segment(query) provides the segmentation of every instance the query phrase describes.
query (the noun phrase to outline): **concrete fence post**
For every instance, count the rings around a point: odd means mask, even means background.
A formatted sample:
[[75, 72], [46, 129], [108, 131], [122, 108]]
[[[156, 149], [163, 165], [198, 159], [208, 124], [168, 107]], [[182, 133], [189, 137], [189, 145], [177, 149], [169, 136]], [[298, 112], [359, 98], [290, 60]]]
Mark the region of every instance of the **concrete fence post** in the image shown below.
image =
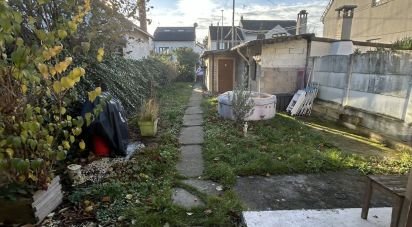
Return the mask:
[[351, 84], [353, 67], [354, 55], [352, 54], [350, 55], [349, 56], [348, 69], [347, 69], [345, 85], [342, 100], [342, 104], [341, 102], [342, 107], [344, 107], [348, 105], [349, 99], [349, 95], [351, 87], [350, 86]]
[[412, 86], [412, 76], [409, 81], [409, 84], [407, 94], [405, 98], [404, 108], [403, 109], [402, 116], [402, 120], [406, 122], [407, 123], [412, 123]]

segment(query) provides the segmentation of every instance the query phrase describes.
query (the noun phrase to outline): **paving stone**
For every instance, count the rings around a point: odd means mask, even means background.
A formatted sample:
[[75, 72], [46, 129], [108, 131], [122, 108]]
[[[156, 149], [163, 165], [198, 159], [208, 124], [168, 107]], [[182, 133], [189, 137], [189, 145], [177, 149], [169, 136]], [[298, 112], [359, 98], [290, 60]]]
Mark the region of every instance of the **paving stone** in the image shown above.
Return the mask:
[[200, 107], [201, 103], [202, 103], [202, 99], [197, 99], [199, 100], [193, 100], [189, 101], [188, 106], [191, 107]]
[[196, 208], [205, 206], [205, 205], [199, 198], [185, 190], [180, 188], [174, 188], [173, 190], [172, 199], [174, 204], [182, 207], [188, 209]]
[[180, 174], [186, 177], [197, 177], [202, 175], [204, 170], [204, 166], [202, 154], [202, 150], [200, 145], [190, 145], [188, 146], [183, 146], [181, 149], [180, 157], [176, 167], [179, 173]]
[[193, 115], [184, 115], [183, 120], [183, 125], [186, 126], [199, 126], [203, 125], [203, 115], [201, 114], [195, 114]]
[[199, 114], [203, 114], [203, 109], [199, 106], [195, 107], [188, 107], [185, 112], [185, 115]]
[[203, 127], [199, 126], [194, 126], [192, 127], [186, 127], [182, 128], [181, 133], [179, 138], [179, 142], [183, 145], [194, 145], [203, 144], [204, 140], [204, 136]]
[[219, 184], [212, 181], [201, 180], [195, 179], [187, 179], [189, 180], [184, 180], [183, 183], [184, 183], [195, 188], [199, 191], [206, 194], [211, 195], [218, 196], [216, 195], [220, 195], [224, 192], [222, 190], [220, 191], [217, 190], [216, 187], [222, 187]]

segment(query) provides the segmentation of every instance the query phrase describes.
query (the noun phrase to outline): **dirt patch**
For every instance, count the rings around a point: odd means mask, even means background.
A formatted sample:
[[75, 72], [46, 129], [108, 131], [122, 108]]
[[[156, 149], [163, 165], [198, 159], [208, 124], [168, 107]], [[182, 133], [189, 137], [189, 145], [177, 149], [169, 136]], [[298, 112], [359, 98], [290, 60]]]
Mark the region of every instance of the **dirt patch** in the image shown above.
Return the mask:
[[[347, 170], [349, 171], [318, 174], [290, 175], [283, 175], [266, 177], [254, 176], [238, 178], [237, 183], [234, 189], [240, 198], [244, 203], [248, 210], [283, 210], [306, 209], [323, 209], [346, 208], [357, 208], [361, 207], [365, 186], [365, 176], [360, 175], [357, 171]], [[384, 207], [391, 206], [391, 202], [385, 194], [375, 190], [372, 199], [372, 207]]]

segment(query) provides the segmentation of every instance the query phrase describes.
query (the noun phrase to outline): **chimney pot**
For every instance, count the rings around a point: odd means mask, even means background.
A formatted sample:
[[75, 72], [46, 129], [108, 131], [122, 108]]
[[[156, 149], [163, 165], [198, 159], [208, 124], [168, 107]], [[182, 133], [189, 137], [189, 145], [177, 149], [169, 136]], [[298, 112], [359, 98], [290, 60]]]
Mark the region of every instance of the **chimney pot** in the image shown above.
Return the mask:
[[[357, 6], [355, 5], [344, 5], [344, 6], [337, 8], [336, 11], [338, 11], [338, 19], [343, 21], [342, 22], [341, 35], [341, 40], [351, 40], [351, 32], [354, 14], [355, 8], [357, 8]], [[342, 15], [342, 19], [341, 16], [341, 14]]]
[[296, 35], [305, 34], [307, 33], [307, 24], [308, 12], [305, 10], [301, 10], [298, 14], [297, 20], [296, 31]]

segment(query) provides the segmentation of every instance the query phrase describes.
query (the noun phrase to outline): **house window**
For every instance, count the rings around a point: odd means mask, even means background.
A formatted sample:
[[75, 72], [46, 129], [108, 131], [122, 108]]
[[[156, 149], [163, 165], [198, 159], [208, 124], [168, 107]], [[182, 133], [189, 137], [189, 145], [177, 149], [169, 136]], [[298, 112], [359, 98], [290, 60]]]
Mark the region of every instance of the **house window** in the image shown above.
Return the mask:
[[390, 1], [391, 0], [372, 0], [372, 6], [378, 6], [386, 3]]
[[166, 54], [170, 53], [169, 52], [169, 47], [159, 47], [159, 53]]

